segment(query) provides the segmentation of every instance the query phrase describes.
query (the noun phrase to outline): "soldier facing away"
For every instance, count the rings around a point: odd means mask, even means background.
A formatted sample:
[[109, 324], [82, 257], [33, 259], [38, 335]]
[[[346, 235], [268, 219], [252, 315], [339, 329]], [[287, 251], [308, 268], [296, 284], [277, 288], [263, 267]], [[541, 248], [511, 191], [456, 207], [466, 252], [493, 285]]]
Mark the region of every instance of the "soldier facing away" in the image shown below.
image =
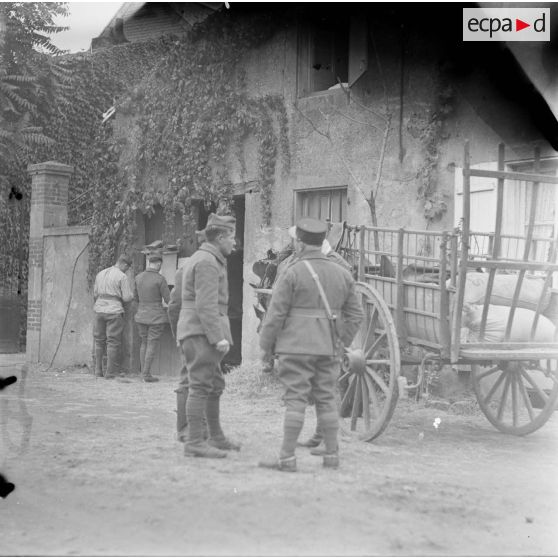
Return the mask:
[[148, 264], [146, 270], [136, 276], [135, 298], [138, 303], [138, 307], [135, 318], [141, 340], [140, 353], [140, 363], [143, 382], [156, 382], [160, 380], [151, 374], [152, 365], [158, 351], [161, 337], [164, 331], [165, 325], [168, 321], [167, 313], [162, 304], [162, 300], [168, 303], [170, 296], [169, 288], [164, 277], [159, 273], [162, 265], [162, 256], [158, 254], [147, 255]]
[[118, 371], [124, 322], [124, 304], [132, 301], [133, 293], [126, 274], [132, 263], [131, 258], [121, 254], [115, 265], [100, 271], [96, 276], [94, 286], [94, 304], [95, 320], [94, 327], [95, 349], [95, 376], [102, 376], [102, 362], [106, 347], [107, 357], [107, 365], [105, 375], [105, 379], [111, 379], [115, 377]]
[[[223, 356], [229, 351], [232, 341], [228, 313], [228, 288], [226, 258], [235, 247], [235, 217], [210, 214], [205, 231], [206, 240], [183, 267], [182, 298], [177, 330], [177, 339], [180, 343], [188, 375], [189, 392], [186, 407], [188, 433], [184, 448], [184, 455], [211, 458], [224, 458], [227, 450], [240, 450], [239, 445], [225, 437], [220, 424], [220, 400], [225, 384], [220, 365]], [[204, 416], [209, 430], [209, 441], [204, 439]]]
[[327, 229], [327, 223], [304, 217], [296, 225], [295, 247], [298, 257], [283, 273], [274, 287], [269, 309], [260, 333], [260, 345], [265, 359], [274, 354], [278, 354], [278, 375], [285, 388], [284, 398], [286, 406], [282, 447], [278, 459], [262, 460], [259, 466], [290, 472], [296, 471], [295, 450], [298, 438], [303, 426], [305, 411], [311, 395], [315, 401], [319, 427], [324, 436], [325, 452], [323, 463], [325, 467], [337, 467], [339, 463], [337, 436], [338, 432], [338, 416], [335, 398], [335, 385], [340, 363], [340, 345], [350, 345], [363, 317], [362, 309], [356, 295], [354, 279], [349, 272], [322, 253], [321, 248]]

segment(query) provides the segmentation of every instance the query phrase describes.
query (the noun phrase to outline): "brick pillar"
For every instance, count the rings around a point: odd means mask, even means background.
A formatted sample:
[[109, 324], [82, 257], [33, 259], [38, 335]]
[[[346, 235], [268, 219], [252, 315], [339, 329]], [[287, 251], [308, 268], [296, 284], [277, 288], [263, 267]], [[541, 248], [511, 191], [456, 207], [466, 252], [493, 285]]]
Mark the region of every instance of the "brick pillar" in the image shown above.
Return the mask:
[[31, 362], [38, 362], [39, 358], [42, 300], [43, 242], [43, 233], [48, 227], [67, 226], [67, 213], [69, 180], [74, 167], [52, 161], [27, 166], [32, 180], [30, 219], [28, 293], [27, 338], [26, 348], [27, 360]]

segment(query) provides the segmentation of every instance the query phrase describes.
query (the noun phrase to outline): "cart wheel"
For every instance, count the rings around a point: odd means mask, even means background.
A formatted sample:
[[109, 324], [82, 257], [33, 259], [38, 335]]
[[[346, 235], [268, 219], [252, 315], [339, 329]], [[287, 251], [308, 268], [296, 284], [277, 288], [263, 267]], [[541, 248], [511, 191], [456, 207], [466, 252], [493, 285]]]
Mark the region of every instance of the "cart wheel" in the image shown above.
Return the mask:
[[555, 410], [558, 397], [558, 377], [557, 372], [558, 360], [543, 360], [539, 361], [501, 361], [488, 366], [472, 365], [473, 386], [480, 408], [491, 423], [499, 430], [505, 433], [517, 435], [525, 435], [535, 431], [545, 424]]
[[351, 347], [345, 348], [339, 380], [341, 398], [340, 407], [340, 415], [345, 426], [350, 426], [350, 430], [357, 431], [361, 440], [370, 441], [380, 435], [386, 427], [393, 414], [398, 396], [398, 384], [397, 380], [400, 370], [400, 359], [399, 346], [394, 323], [389, 308], [376, 290], [365, 284], [360, 282], [356, 284], [356, 293], [361, 302], [364, 313], [364, 319]]

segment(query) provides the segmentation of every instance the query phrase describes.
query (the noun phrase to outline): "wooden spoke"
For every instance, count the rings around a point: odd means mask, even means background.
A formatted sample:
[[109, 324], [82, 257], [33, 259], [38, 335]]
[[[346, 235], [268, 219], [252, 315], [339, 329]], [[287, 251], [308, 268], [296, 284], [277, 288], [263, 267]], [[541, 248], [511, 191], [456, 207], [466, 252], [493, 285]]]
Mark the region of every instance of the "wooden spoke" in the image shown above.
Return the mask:
[[368, 388], [366, 380], [364, 375], [361, 380], [362, 397], [363, 407], [363, 419], [367, 429], [370, 425], [370, 400], [368, 392]]
[[489, 403], [492, 397], [492, 396], [496, 391], [506, 376], [503, 372], [502, 373], [496, 381], [488, 393], [484, 398], [484, 403], [487, 404]]
[[367, 351], [366, 351], [365, 355], [366, 357], [370, 356], [387, 337], [387, 332], [382, 332]]
[[368, 341], [370, 338], [370, 334], [374, 332], [375, 328], [377, 314], [377, 310], [375, 307], [372, 309], [372, 313], [368, 322], [368, 326], [367, 329], [366, 334], [363, 340], [365, 345], [366, 345]]
[[364, 378], [368, 393], [372, 401], [372, 407], [374, 415], [377, 417], [381, 409], [381, 406], [377, 395], [371, 380], [365, 373]]
[[478, 379], [481, 380], [490, 375], [495, 373], [496, 372], [500, 369], [499, 366], [494, 366], [494, 367], [480, 374], [479, 373]]
[[505, 409], [505, 405], [510, 385], [510, 375], [504, 372], [505, 378], [505, 382], [501, 399], [500, 400], [498, 410], [498, 414], [497, 416], [498, 420], [502, 420], [503, 414]]
[[513, 425], [516, 426], [519, 424], [519, 402], [517, 399], [517, 377], [514, 371], [510, 376], [511, 380], [512, 404]]
[[350, 380], [349, 385], [341, 401], [341, 409], [343, 410], [346, 406], [347, 402], [351, 400], [354, 394], [354, 388], [356, 381], [356, 375], [353, 375]]
[[352, 431], [356, 430], [356, 426], [357, 420], [359, 413], [361, 402], [362, 393], [361, 388], [362, 381], [360, 376], [357, 376], [355, 388], [355, 392], [352, 409], [351, 416], [351, 429]]
[[522, 376], [526, 379], [539, 396], [545, 403], [548, 401], [548, 397], [531, 377], [526, 370], [521, 370], [521, 372]]
[[366, 359], [366, 364], [367, 366], [376, 365], [389, 365], [390, 363], [390, 361], [385, 359], [381, 360]]
[[517, 379], [518, 387], [519, 385], [519, 390], [523, 400], [528, 412], [530, 420], [533, 421], [534, 419], [534, 413], [532, 405], [524, 384], [521, 375]]
[[338, 384], [344, 381], [346, 379], [354, 373], [350, 370], [349, 370], [345, 372], [337, 379]]
[[386, 384], [382, 378], [375, 372], [373, 368], [367, 366], [366, 368], [366, 372], [372, 379], [381, 389], [385, 394], [389, 393], [390, 391], [389, 387]]

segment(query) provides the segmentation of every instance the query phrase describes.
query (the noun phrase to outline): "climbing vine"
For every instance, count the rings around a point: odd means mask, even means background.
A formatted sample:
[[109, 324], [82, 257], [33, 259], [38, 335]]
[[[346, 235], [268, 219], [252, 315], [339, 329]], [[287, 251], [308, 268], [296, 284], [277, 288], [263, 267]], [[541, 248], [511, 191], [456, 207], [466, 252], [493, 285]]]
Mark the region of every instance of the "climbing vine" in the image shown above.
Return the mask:
[[434, 106], [429, 115], [420, 137], [424, 146], [425, 154], [424, 162], [418, 172], [418, 197], [423, 201], [424, 215], [428, 222], [435, 222], [442, 218], [448, 208], [442, 196], [438, 191], [437, 177], [440, 149], [441, 143], [449, 137], [446, 128], [447, 119], [453, 112], [455, 108], [455, 89], [444, 76], [446, 75], [443, 71], [439, 71], [436, 86], [437, 93]]
[[247, 164], [253, 154], [248, 139], [255, 140], [257, 147], [257, 178], [253, 187], [261, 192], [263, 222], [270, 222], [273, 187], [281, 156], [283, 171], [289, 167], [287, 114], [282, 97], [257, 93], [238, 63], [249, 50], [270, 37], [281, 25], [268, 14], [238, 17], [227, 11], [217, 13], [200, 24], [186, 37], [171, 39], [167, 50], [143, 80], [117, 99], [115, 108], [124, 131], [104, 132], [103, 148], [104, 181], [97, 183], [93, 201], [91, 273], [114, 254], [116, 246], [126, 247], [133, 244], [137, 212], [151, 215], [159, 204], [164, 210], [166, 241], [175, 241], [170, 237], [176, 215], [181, 215], [185, 223], [191, 220], [194, 200], [202, 200], [206, 206], [227, 206], [232, 201], [233, 189], [232, 168], [238, 169], [235, 181], [248, 182]]

